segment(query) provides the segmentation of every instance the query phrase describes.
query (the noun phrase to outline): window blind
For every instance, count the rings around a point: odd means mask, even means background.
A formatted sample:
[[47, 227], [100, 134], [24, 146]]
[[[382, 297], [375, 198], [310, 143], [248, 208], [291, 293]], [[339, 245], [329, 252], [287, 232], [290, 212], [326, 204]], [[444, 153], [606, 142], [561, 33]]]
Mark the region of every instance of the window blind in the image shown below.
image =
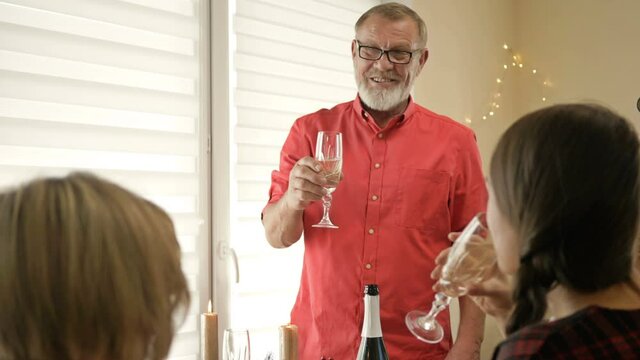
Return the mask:
[[232, 20], [231, 110], [231, 145], [230, 157], [231, 169], [230, 193], [231, 210], [230, 243], [237, 254], [239, 263], [240, 281], [230, 286], [230, 327], [241, 327], [250, 329], [252, 358], [264, 358], [268, 351], [278, 352], [277, 327], [288, 322], [299, 284], [304, 246], [302, 241], [285, 250], [274, 250], [267, 244], [260, 218], [260, 213], [268, 198], [271, 171], [278, 168], [280, 150], [295, 119], [302, 115], [354, 99], [356, 92], [350, 48], [354, 33], [353, 26], [360, 15], [369, 8], [381, 2], [370, 0], [344, 1], [333, 0], [236, 0], [230, 9]]
[[63, 175], [73, 170], [86, 170], [112, 180], [152, 200], [169, 212], [175, 224], [183, 253], [183, 265], [192, 295], [192, 304], [185, 321], [175, 337], [169, 358], [184, 360], [198, 358], [199, 344], [197, 318], [201, 295], [199, 288], [206, 288], [207, 274], [201, 274], [207, 262], [206, 241], [207, 232], [202, 220], [207, 218], [207, 123], [203, 116], [206, 100], [201, 97], [205, 77], [201, 72], [201, 3], [197, 0], [125, 0], [115, 1], [93, 0], [0, 0], [0, 189], [42, 175]]

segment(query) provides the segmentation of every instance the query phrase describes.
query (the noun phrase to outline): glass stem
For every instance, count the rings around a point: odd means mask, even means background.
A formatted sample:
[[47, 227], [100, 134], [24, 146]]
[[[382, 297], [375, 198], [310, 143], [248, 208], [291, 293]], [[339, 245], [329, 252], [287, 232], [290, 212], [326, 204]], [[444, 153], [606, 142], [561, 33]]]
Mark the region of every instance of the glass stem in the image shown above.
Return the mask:
[[329, 220], [329, 212], [331, 205], [332, 196], [331, 194], [327, 194], [322, 198], [323, 204], [323, 220]]
[[432, 304], [431, 310], [429, 312], [425, 317], [427, 321], [431, 321], [435, 320], [436, 316], [449, 305], [452, 298], [440, 292], [435, 295], [435, 298]]

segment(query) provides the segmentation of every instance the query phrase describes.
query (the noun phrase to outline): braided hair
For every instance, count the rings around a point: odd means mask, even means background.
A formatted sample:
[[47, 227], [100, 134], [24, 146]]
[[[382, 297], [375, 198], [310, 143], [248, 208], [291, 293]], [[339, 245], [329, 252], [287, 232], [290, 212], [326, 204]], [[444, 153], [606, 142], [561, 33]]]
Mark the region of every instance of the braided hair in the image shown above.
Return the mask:
[[546, 295], [557, 283], [580, 293], [592, 293], [622, 282], [629, 282], [634, 258], [640, 211], [640, 178], [639, 139], [632, 126], [622, 117], [601, 106], [580, 104], [550, 106], [526, 115], [511, 126], [500, 139], [491, 161], [490, 174], [497, 205], [516, 231], [522, 245], [513, 298], [515, 306], [506, 329], [509, 334], [527, 325], [539, 322], [547, 310]]

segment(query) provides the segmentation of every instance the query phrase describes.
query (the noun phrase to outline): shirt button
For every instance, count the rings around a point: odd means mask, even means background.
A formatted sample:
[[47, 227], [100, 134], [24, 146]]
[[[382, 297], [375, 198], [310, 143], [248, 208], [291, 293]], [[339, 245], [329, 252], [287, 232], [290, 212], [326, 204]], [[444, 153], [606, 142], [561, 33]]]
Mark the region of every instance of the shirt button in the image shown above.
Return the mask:
[[383, 133], [380, 133], [376, 136], [381, 139], [381, 137], [382, 139], [384, 135], [383, 134]]
[[373, 228], [370, 228], [368, 231], [369, 234], [374, 234], [374, 232], [375, 232]]
[[379, 169], [381, 166], [381, 164], [379, 163], [375, 163], [374, 166], [374, 168]]
[[365, 268], [369, 270], [370, 269], [372, 268], [372, 265], [369, 263], [368, 262], [365, 266]]
[[371, 198], [371, 200], [376, 201], [378, 198], [378, 196], [376, 195], [372, 195]]

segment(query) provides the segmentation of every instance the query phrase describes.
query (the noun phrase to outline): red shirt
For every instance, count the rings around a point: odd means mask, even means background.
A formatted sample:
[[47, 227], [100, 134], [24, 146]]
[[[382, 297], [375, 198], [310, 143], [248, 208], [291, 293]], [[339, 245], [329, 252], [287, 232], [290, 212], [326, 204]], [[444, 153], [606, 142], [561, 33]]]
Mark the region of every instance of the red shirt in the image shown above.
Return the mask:
[[431, 273], [438, 253], [450, 245], [447, 233], [462, 229], [475, 214], [485, 209], [487, 196], [479, 155], [473, 132], [455, 121], [432, 112], [411, 101], [404, 113], [391, 120], [384, 129], [380, 129], [357, 99], [296, 119], [282, 150], [279, 170], [273, 172], [269, 204], [278, 201], [287, 189], [289, 173], [296, 161], [305, 156], [313, 156], [317, 131], [340, 131], [343, 135], [343, 179], [333, 194], [330, 218], [340, 229], [311, 228], [322, 217], [322, 203], [318, 201], [308, 206], [303, 215], [305, 253], [299, 292], [291, 316], [291, 323], [298, 325], [300, 359], [354, 359], [358, 349], [363, 318], [363, 285], [370, 283], [379, 284], [381, 321], [384, 341], [391, 359], [443, 359], [451, 346], [448, 310], [437, 317], [445, 329], [445, 338], [440, 344], [429, 345], [415, 339], [403, 323], [406, 313], [414, 309], [428, 310], [433, 300]]

